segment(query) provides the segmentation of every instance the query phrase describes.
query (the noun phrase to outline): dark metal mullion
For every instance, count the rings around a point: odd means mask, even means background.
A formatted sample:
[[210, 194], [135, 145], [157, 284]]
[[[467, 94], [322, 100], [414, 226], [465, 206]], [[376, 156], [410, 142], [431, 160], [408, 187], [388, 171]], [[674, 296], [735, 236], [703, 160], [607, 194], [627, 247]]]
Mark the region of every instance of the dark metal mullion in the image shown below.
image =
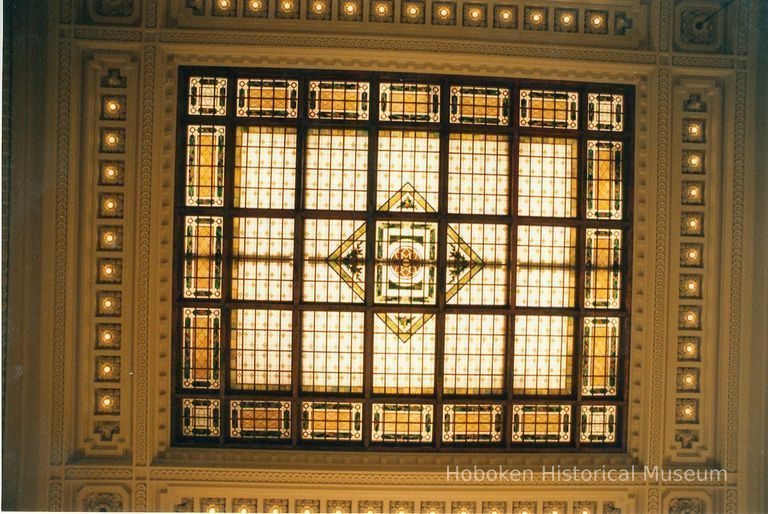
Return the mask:
[[447, 259], [447, 228], [449, 168], [450, 134], [449, 115], [450, 85], [446, 79], [441, 83], [440, 96], [441, 121], [439, 161], [438, 240], [437, 271], [437, 300], [438, 312], [436, 318], [436, 328], [435, 367], [434, 372], [435, 402], [433, 414], [433, 443], [436, 448], [442, 447], [443, 421], [444, 367], [445, 323]]
[[379, 80], [374, 78], [371, 82], [371, 94], [370, 125], [368, 130], [367, 193], [366, 220], [365, 303], [364, 358], [363, 366], [364, 392], [363, 429], [363, 445], [366, 449], [371, 445], [372, 427], [373, 379], [374, 331], [374, 314], [373, 310], [375, 281], [375, 243], [376, 205], [378, 153], [378, 124]]
[[508, 254], [508, 284], [509, 290], [507, 295], [510, 312], [507, 317], [505, 381], [507, 404], [504, 414], [504, 442], [506, 449], [511, 449], [512, 406], [515, 396], [513, 392], [514, 388], [515, 328], [517, 301], [516, 289], [517, 257], [518, 201], [519, 151], [519, 102], [515, 100], [519, 97], [519, 88], [514, 84], [511, 89], [511, 118], [509, 140], [509, 186], [508, 199], [510, 224], [508, 230], [507, 244]]
[[[232, 335], [232, 310], [226, 306], [232, 298], [232, 284], [234, 260], [234, 240], [233, 217], [224, 213], [223, 221], [222, 292], [221, 296], [222, 346], [219, 357], [220, 377], [220, 413], [221, 419], [220, 440], [223, 444], [229, 437], [230, 411], [228, 404], [227, 394], [231, 386], [230, 366]], [[224, 123], [225, 129], [225, 167], [224, 204], [225, 211], [230, 210], [234, 204], [234, 188], [236, 149], [236, 125], [233, 121], [235, 107], [236, 87], [229, 87], [227, 91], [227, 119]], [[228, 75], [228, 83], [233, 84], [232, 75]]]
[[296, 152], [294, 214], [294, 258], [293, 281], [292, 314], [291, 406], [291, 437], [292, 445], [298, 446], [301, 440], [302, 403], [300, 393], [302, 354], [302, 313], [299, 308], [302, 302], [303, 288], [303, 270], [304, 264], [303, 255], [304, 233], [304, 184], [306, 172], [306, 166], [305, 149], [307, 137], [307, 127], [301, 122], [305, 115], [308, 84], [306, 80], [299, 80], [299, 87], [298, 124], [297, 131]]

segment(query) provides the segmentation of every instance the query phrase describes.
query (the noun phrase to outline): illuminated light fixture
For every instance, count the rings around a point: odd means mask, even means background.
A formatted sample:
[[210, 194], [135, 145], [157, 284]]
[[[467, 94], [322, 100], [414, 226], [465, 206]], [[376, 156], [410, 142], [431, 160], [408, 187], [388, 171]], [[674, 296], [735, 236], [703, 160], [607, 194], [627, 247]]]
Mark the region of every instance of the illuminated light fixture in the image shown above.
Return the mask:
[[693, 413], [693, 409], [691, 406], [687, 406], [683, 408], [683, 414], [688, 417], [690, 417]]
[[409, 7], [407, 11], [410, 16], [415, 16], [418, 14], [419, 10], [417, 7], [412, 5], [412, 6]]
[[108, 309], [113, 307], [114, 303], [111, 298], [105, 298], [102, 303], [103, 306]]
[[511, 18], [511, 13], [508, 11], [503, 11], [501, 14], [501, 16], [502, 20], [507, 21]]
[[684, 382], [689, 385], [693, 383], [694, 380], [692, 375], [689, 374], [684, 377]]
[[561, 18], [561, 22], [565, 25], [570, 25], [572, 21], [572, 16], [569, 14], [564, 14]]
[[113, 402], [112, 398], [110, 396], [107, 396], [103, 397], [101, 402], [103, 406], [108, 408], [108, 407], [112, 406]]
[[353, 14], [356, 12], [356, 8], [355, 4], [350, 2], [346, 4], [345, 9], [348, 15], [349, 14]]
[[684, 348], [685, 352], [688, 354], [693, 354], [695, 351], [695, 345], [692, 343], [688, 343]]
[[698, 252], [694, 249], [690, 249], [687, 255], [689, 259], [696, 259], [698, 255]]
[[539, 12], [532, 14], [531, 19], [533, 22], [538, 23], [542, 20], [542, 16]]
[[382, 3], [381, 3], [377, 6], [376, 10], [378, 14], [383, 16], [384, 15], [386, 14], [388, 9], [386, 5]]
[[[219, 7], [222, 9], [228, 9], [230, 5], [230, 4], [229, 0], [219, 0]], [[214, 513], [215, 511], [215, 506], [214, 508]]]
[[113, 199], [107, 199], [104, 203], [104, 208], [108, 211], [114, 211], [117, 207], [117, 202]]
[[107, 102], [107, 110], [113, 113], [118, 111], [120, 108], [120, 104], [116, 101], [112, 100]]
[[444, 18], [448, 17], [448, 16], [450, 12], [448, 8], [446, 7], [441, 7], [438, 12], [439, 16], [443, 17]]
[[106, 143], [112, 146], [116, 145], [118, 141], [118, 139], [117, 135], [111, 133], [106, 136]]
[[111, 232], [107, 232], [106, 234], [105, 232], [104, 238], [107, 243], [113, 243], [115, 240], [116, 236]]
[[274, 514], [280, 514], [280, 510], [279, 507], [276, 506], [272, 508], [271, 513]]
[[253, 0], [250, 4], [251, 9], [255, 11], [256, 10], [260, 10], [262, 6], [262, 2], [259, 0]]
[[688, 161], [691, 166], [698, 166], [700, 162], [700, 158], [696, 155], [693, 155], [689, 157], [689, 161]]
[[592, 25], [596, 27], [600, 27], [603, 23], [603, 19], [602, 16], [593, 16], [591, 20]]
[[694, 123], [689, 125], [688, 130], [689, 134], [694, 135], [694, 136], [699, 134], [701, 129], [700, 125]]
[[690, 322], [694, 322], [696, 320], [696, 316], [694, 312], [690, 311], [685, 316], [686, 321]]
[[689, 189], [688, 194], [690, 197], [695, 198], [699, 196], [699, 188], [694, 186]]
[[687, 289], [691, 291], [692, 291], [696, 290], [697, 286], [696, 282], [692, 280], [687, 283]]
[[303, 514], [312, 514], [312, 512], [309, 508], [305, 508], [303, 512]]
[[117, 173], [117, 169], [113, 166], [109, 166], [105, 168], [105, 173], [107, 177], [111, 179], [116, 177]]
[[105, 364], [102, 368], [102, 372], [105, 374], [109, 374], [112, 372], [112, 368], [109, 364]]
[[242, 507], [241, 505], [240, 511], [239, 509], [240, 514], [247, 514], [248, 512], [248, 510], [247, 506], [243, 505]]
[[342, 514], [342, 510], [341, 509], [337, 509], [335, 512], [335, 514]]
[[480, 10], [478, 9], [472, 9], [470, 12], [470, 16], [471, 18], [476, 20], [480, 18], [481, 14]]
[[293, 2], [289, 1], [286, 1], [281, 4], [282, 8], [284, 11], [288, 11], [292, 10], [293, 6]]
[[113, 335], [111, 331], [104, 331], [102, 335], [102, 340], [106, 342], [111, 341], [113, 337]]
[[108, 276], [111, 276], [114, 272], [114, 267], [110, 264], [105, 264], [103, 267], [103, 273]]
[[322, 2], [316, 2], [314, 5], [314, 10], [319, 13], [325, 10], [325, 4]]

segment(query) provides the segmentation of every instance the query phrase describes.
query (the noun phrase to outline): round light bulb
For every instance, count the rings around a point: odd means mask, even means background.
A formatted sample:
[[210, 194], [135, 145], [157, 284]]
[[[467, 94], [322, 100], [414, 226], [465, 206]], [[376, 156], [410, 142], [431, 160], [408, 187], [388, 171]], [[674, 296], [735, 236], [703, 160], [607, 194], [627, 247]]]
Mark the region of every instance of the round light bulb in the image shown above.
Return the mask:
[[112, 265], [105, 265], [103, 269], [104, 274], [107, 275], [111, 275], [114, 273], [114, 269]]
[[279, 514], [280, 512], [279, 508], [274, 506], [271, 512], [273, 514]]
[[111, 145], [113, 145], [117, 143], [117, 138], [115, 135], [111, 134], [107, 136], [107, 143]]
[[689, 354], [690, 354], [694, 353], [694, 349], [695, 349], [694, 345], [689, 343], [685, 347], [685, 352]]
[[108, 341], [112, 340], [113, 337], [111, 332], [107, 331], [105, 331], [102, 336], [102, 338], [104, 341]]
[[119, 105], [118, 103], [114, 101], [110, 101], [109, 103], [108, 101], [107, 107], [110, 112], [115, 112], [119, 109]]
[[585, 509], [583, 510], [582, 510], [581, 514], [589, 514], [589, 512]]
[[695, 125], [690, 125], [689, 129], [689, 133], [693, 135], [697, 135], [698, 134], [700, 130], [699, 126], [694, 124]]
[[335, 512], [335, 514], [342, 514], [342, 510], [341, 509], [337, 509]]
[[553, 509], [552, 514], [558, 514], [560, 513], [556, 510], [554, 510]]
[[383, 4], [381, 4], [377, 7], [377, 11], [379, 15], [384, 15], [387, 11], [387, 7]]
[[570, 24], [572, 19], [570, 15], [567, 14], [562, 16], [562, 22], [567, 25], [568, 24]]
[[439, 9], [439, 15], [444, 18], [448, 16], [449, 12], [449, 11], [447, 8], [443, 7]]
[[501, 16], [504, 21], [508, 21], [510, 19], [511, 15], [509, 11], [504, 11], [501, 15]]
[[[213, 514], [217, 512], [217, 510], [215, 506], [210, 506], [208, 510], [209, 513]], [[226, 2], [221, 2], [224, 3]], [[224, 5], [223, 7], [225, 7]]]
[[111, 299], [105, 299], [103, 302], [104, 307], [107, 308], [111, 308], [113, 305], [113, 303]]
[[117, 171], [115, 167], [110, 166], [106, 168], [105, 172], [108, 178], [113, 178], [117, 175]]
[[599, 27], [602, 23], [602, 18], [598, 16], [596, 16], [592, 18], [592, 23], [595, 27]]
[[687, 285], [688, 290], [693, 291], [696, 289], [696, 282], [694, 281], [689, 281]]
[[112, 405], [112, 401], [111, 397], [104, 397], [102, 400], [102, 405], [106, 407], [110, 407]]
[[107, 233], [105, 236], [105, 240], [110, 243], [114, 241], [115, 240], [115, 236], [111, 233]]
[[316, 12], [322, 12], [324, 9], [324, 5], [322, 2], [318, 2], [314, 4], [314, 8]]
[[684, 378], [684, 382], [687, 384], [692, 384], [693, 382], [693, 377], [690, 375], [686, 375]]
[[371, 509], [370, 509], [365, 513], [368, 514], [374, 514], [374, 511]]
[[540, 21], [541, 21], [541, 15], [538, 13], [536, 13], [532, 15], [532, 20], [537, 23]]
[[411, 6], [410, 8], [409, 6], [408, 13], [412, 16], [416, 16], [418, 13], [418, 8], [415, 6]]
[[686, 406], [683, 410], [683, 411], [686, 416], [690, 416], [691, 415], [693, 411], [691, 407], [690, 406]]
[[695, 198], [699, 196], [699, 189], [694, 187], [689, 190], [689, 196], [693, 197]]
[[292, 9], [294, 3], [287, 1], [283, 3], [282, 6], [285, 11], [288, 11]]
[[698, 166], [698, 165], [700, 161], [698, 156], [691, 156], [689, 159], [689, 164], [692, 166]]
[[229, 6], [230, 5], [229, 0], [220, 0], [219, 4], [222, 9], [227, 9]]
[[694, 218], [693, 218], [689, 220], [688, 224], [690, 228], [696, 228], [698, 225], [698, 221]]
[[690, 251], [689, 249], [688, 255], [687, 253], [689, 259], [695, 259], [697, 256], [697, 251], [693, 249], [691, 249]]
[[261, 9], [262, 5], [261, 1], [259, 0], [253, 0], [250, 5], [252, 10], [257, 10]]
[[690, 312], [686, 315], [686, 320], [690, 322], [692, 322], [695, 320], [695, 316], [694, 313]]
[[352, 14], [356, 11], [356, 8], [354, 4], [350, 3], [348, 5], [347, 3], [346, 9], [347, 13]]
[[305, 508], [303, 512], [303, 514], [311, 514], [311, 510], [309, 508]]
[[478, 19], [480, 16], [480, 10], [475, 9], [470, 12], [470, 14], [471, 18], [476, 19]]
[[240, 514], [247, 514], [248, 512], [248, 510], [246, 506], [242, 506], [240, 509]]
[[112, 368], [109, 364], [105, 364], [102, 369], [103, 373], [108, 374], [112, 372]]
[[106, 209], [110, 210], [114, 210], [116, 206], [116, 202], [113, 200], [107, 200], [105, 203], [105, 205]]

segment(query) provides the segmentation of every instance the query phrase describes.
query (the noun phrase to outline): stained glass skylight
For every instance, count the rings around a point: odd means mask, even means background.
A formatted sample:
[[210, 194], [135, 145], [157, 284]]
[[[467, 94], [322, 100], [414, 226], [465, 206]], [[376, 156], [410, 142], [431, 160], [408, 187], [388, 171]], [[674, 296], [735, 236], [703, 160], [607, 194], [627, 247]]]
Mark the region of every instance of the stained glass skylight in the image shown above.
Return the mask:
[[[413, 448], [421, 451], [463, 448], [503, 451], [534, 447], [620, 449], [624, 443], [628, 341], [631, 222], [629, 204], [632, 140], [632, 87], [534, 82], [524, 80], [287, 70], [283, 72], [227, 68], [185, 68], [181, 72], [176, 222], [173, 443], [270, 448]], [[98, 241], [106, 248], [122, 243], [120, 226], [106, 227]], [[104, 181], [122, 180], [123, 171], [104, 160]], [[113, 326], [104, 323], [99, 333], [119, 337]]]

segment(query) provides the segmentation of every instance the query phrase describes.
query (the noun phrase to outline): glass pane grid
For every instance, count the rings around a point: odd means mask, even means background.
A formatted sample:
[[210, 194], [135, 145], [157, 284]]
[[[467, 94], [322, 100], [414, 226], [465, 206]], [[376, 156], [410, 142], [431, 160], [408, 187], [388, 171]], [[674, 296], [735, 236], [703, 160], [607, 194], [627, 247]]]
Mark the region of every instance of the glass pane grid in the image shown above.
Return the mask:
[[[286, 447], [327, 445], [507, 448], [536, 444], [566, 448], [620, 446], [618, 408], [626, 393], [619, 385], [624, 368], [622, 290], [626, 269], [621, 255], [625, 216], [625, 133], [629, 133], [626, 90], [598, 94], [578, 85], [568, 90], [451, 84], [448, 79], [387, 81], [333, 79], [317, 81], [311, 72], [296, 71], [290, 80], [205, 71], [187, 79], [187, 108], [180, 126], [185, 134], [181, 248], [179, 350], [180, 413], [174, 423], [181, 438], [282, 443]], [[516, 184], [514, 214], [524, 219], [509, 221], [511, 184]], [[512, 100], [519, 102], [519, 118], [510, 124]], [[584, 315], [582, 309], [602, 309], [605, 315]], [[579, 97], [584, 94], [586, 112], [579, 112]], [[568, 129], [570, 138], [546, 129]], [[231, 140], [233, 158], [224, 160]], [[586, 170], [581, 188], [578, 169]]]

